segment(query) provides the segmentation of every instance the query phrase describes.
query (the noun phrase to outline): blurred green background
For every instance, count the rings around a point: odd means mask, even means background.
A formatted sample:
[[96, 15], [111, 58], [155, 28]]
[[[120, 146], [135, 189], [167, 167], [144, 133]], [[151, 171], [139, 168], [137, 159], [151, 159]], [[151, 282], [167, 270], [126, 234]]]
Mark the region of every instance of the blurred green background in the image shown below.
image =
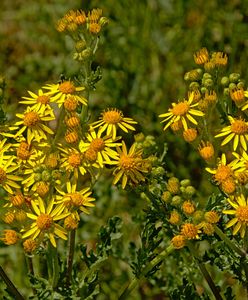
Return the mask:
[[[168, 152], [165, 162], [169, 170], [181, 179], [191, 178], [194, 184], [202, 189], [203, 195], [209, 184], [202, 177], [199, 158], [186, 143], [168, 132], [164, 133], [157, 115], [166, 111], [172, 101], [183, 98], [187, 91], [183, 77], [187, 71], [197, 67], [193, 60], [193, 53], [205, 46], [211, 51], [222, 51], [227, 53], [229, 58], [228, 70], [240, 73], [247, 83], [248, 31], [247, 27], [248, 15], [248, 0], [232, 0], [223, 1], [219, 0], [120, 0], [82, 1], [74, 0], [66, 1], [2, 0], [0, 6], [0, 73], [7, 78], [7, 90], [6, 109], [10, 119], [17, 109], [17, 101], [30, 90], [35, 92], [46, 83], [57, 82], [62, 74], [71, 78], [78, 72], [79, 66], [72, 60], [73, 44], [70, 38], [58, 33], [55, 28], [56, 21], [71, 9], [82, 9], [87, 10], [98, 7], [103, 9], [103, 14], [111, 20], [101, 39], [100, 46], [95, 58], [94, 66], [101, 65], [103, 78], [96, 86], [96, 90], [91, 95], [90, 101], [91, 119], [96, 120], [100, 112], [107, 107], [121, 108], [126, 116], [131, 117], [139, 122], [138, 132], [154, 135], [159, 146], [168, 142]], [[131, 207], [134, 215], [143, 208], [144, 203], [135, 201], [131, 195], [128, 199], [104, 181], [103, 185], [99, 184], [97, 193], [101, 200], [97, 204], [97, 208], [90, 217], [85, 217], [86, 229], [82, 239], [95, 239], [94, 233], [90, 234], [87, 229], [94, 227], [95, 233], [107, 218], [117, 213], [126, 219], [128, 233], [131, 217], [126, 214]], [[12, 252], [4, 247], [0, 253], [0, 258], [10, 269], [17, 257], [17, 248]], [[114, 300], [119, 288], [118, 285], [110, 287]], [[23, 277], [16, 280], [22, 283]], [[110, 271], [107, 266], [106, 275]], [[107, 203], [112, 199], [111, 206]], [[166, 299], [161, 297], [152, 299]], [[7, 250], [11, 256], [6, 255]], [[133, 235], [136, 236], [135, 229]]]

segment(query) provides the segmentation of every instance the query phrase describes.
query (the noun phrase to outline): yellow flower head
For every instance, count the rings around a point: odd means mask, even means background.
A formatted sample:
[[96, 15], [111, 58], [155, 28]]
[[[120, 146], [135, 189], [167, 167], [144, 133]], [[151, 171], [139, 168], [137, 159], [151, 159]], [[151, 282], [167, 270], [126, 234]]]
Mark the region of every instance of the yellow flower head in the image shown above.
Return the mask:
[[191, 223], [184, 223], [181, 228], [181, 233], [185, 238], [186, 239], [199, 239], [199, 237], [198, 233], [200, 232], [197, 226]]
[[227, 210], [223, 210], [223, 213], [226, 214], [230, 215], [234, 215], [234, 218], [227, 223], [226, 226], [228, 228], [234, 226], [233, 231], [233, 235], [236, 235], [239, 231], [242, 238], [245, 236], [246, 228], [246, 227], [248, 223], [248, 197], [246, 200], [244, 195], [242, 193], [240, 196], [234, 197], [228, 199], [229, 204], [231, 205], [233, 209]]
[[201, 141], [201, 143], [198, 148], [199, 153], [202, 158], [207, 161], [210, 161], [214, 156], [214, 148], [212, 144], [208, 141], [207, 142]]
[[86, 137], [86, 141], [80, 141], [79, 146], [80, 152], [85, 153], [89, 150], [94, 153], [96, 154], [96, 160], [98, 164], [103, 168], [103, 164], [112, 164], [114, 159], [115, 161], [118, 157], [118, 155], [115, 149], [116, 149], [117, 146], [121, 145], [120, 143], [116, 143], [111, 136], [103, 136], [102, 138], [102, 131], [98, 129], [98, 132], [96, 132], [91, 128], [89, 132], [87, 133]]
[[114, 171], [113, 174], [115, 177], [113, 183], [114, 184], [116, 184], [122, 177], [122, 188], [125, 189], [128, 180], [134, 184], [138, 184], [141, 181], [145, 181], [145, 178], [143, 174], [144, 173], [148, 172], [148, 166], [145, 161], [142, 157], [142, 150], [137, 150], [136, 148], [136, 144], [132, 145], [129, 151], [127, 151], [127, 148], [123, 140], [122, 145], [122, 149], [118, 148], [117, 149], [119, 156], [118, 160], [115, 162], [117, 166]]
[[47, 109], [45, 108], [47, 107], [42, 107], [38, 110], [37, 107], [31, 108], [32, 107], [27, 107], [26, 111], [22, 114], [16, 114], [16, 116], [22, 120], [15, 123], [15, 125], [19, 126], [19, 128], [22, 124], [22, 126], [14, 136], [14, 138], [21, 136], [25, 131], [27, 135], [27, 140], [28, 144], [30, 144], [32, 140], [37, 140], [35, 141], [39, 142], [43, 139], [47, 140], [47, 134], [54, 134], [54, 132], [46, 125], [44, 123], [55, 119], [51, 114], [51, 110]]
[[9, 230], [7, 229], [3, 231], [3, 235], [0, 239], [1, 240], [5, 243], [3, 244], [9, 245], [13, 245], [17, 243], [19, 239], [18, 234], [16, 231], [12, 230]]
[[61, 150], [61, 168], [65, 168], [66, 171], [70, 173], [73, 172], [75, 178], [78, 178], [79, 174], [79, 171], [83, 176], [87, 171], [87, 169], [88, 165], [85, 160], [82, 154], [78, 149], [74, 148], [65, 148], [61, 145], [59, 145], [59, 149]]
[[230, 120], [231, 125], [225, 127], [220, 131], [222, 132], [218, 134], [214, 137], [221, 137], [226, 136], [224, 140], [223, 140], [221, 144], [222, 146], [227, 144], [228, 143], [232, 140], [233, 140], [233, 149], [235, 152], [240, 143], [242, 148], [246, 151], [247, 151], [248, 133], [248, 123], [241, 119], [235, 119], [231, 116], [228, 116], [229, 122]]
[[198, 110], [192, 108], [198, 106], [198, 103], [192, 104], [192, 103], [194, 99], [194, 93], [193, 91], [190, 95], [188, 100], [186, 100], [176, 103], [172, 103], [172, 108], [169, 108], [169, 112], [159, 115], [159, 117], [165, 117], [165, 119], [161, 122], [167, 122], [166, 126], [165, 124], [164, 131], [174, 123], [180, 121], [181, 121], [183, 126], [184, 130], [188, 130], [188, 122], [190, 122], [196, 125], [198, 124], [194, 117], [192, 116], [200, 116], [200, 117], [204, 116], [204, 113]]
[[61, 203], [70, 211], [74, 213], [78, 211], [81, 211], [87, 214], [89, 214], [88, 206], [89, 207], [93, 207], [96, 205], [92, 203], [96, 199], [89, 196], [92, 194], [89, 187], [83, 189], [79, 191], [77, 191], [77, 184], [75, 183], [72, 184], [68, 181], [66, 185], [67, 191], [67, 193], [62, 190], [58, 188], [57, 189], [60, 195], [57, 195], [57, 203]]
[[72, 81], [64, 81], [64, 82], [57, 84], [48, 84], [42, 88], [49, 90], [47, 94], [51, 96], [51, 101], [56, 102], [60, 108], [63, 105], [67, 99], [71, 99], [72, 95], [73, 96], [75, 100], [84, 105], [87, 105], [87, 99], [78, 94], [82, 91], [85, 90], [85, 87], [76, 87]]
[[204, 63], [208, 62], [209, 58], [209, 54], [207, 49], [205, 48], [203, 48], [201, 49], [194, 54], [194, 59], [196, 64], [204, 64]]
[[67, 238], [65, 229], [58, 224], [57, 222], [67, 217], [71, 213], [64, 212], [65, 208], [63, 204], [55, 204], [52, 198], [46, 207], [42, 199], [38, 197], [37, 201], [31, 201], [31, 205], [34, 213], [27, 213], [27, 217], [33, 221], [28, 228], [26, 228], [22, 231], [26, 231], [22, 236], [23, 239], [29, 237], [33, 239], [47, 237], [50, 241], [53, 246], [56, 247], [55, 235], [64, 240], [68, 239]]
[[54, 116], [53, 111], [51, 108], [50, 103], [52, 99], [49, 98], [51, 98], [49, 94], [48, 93], [44, 93], [42, 89], [38, 89], [38, 94], [32, 93], [34, 92], [28, 91], [28, 92], [31, 97], [21, 97], [26, 100], [22, 100], [18, 102], [24, 104], [28, 105], [31, 105], [34, 109], [38, 110], [42, 107], [48, 108], [50, 110], [51, 116]]
[[17, 181], [21, 181], [22, 179], [21, 177], [11, 174], [19, 168], [19, 166], [15, 163], [14, 162], [14, 158], [13, 156], [11, 157], [6, 161], [3, 160], [3, 156], [0, 156], [0, 186], [2, 186], [8, 193], [13, 194], [14, 192], [13, 188], [14, 189], [19, 189], [20, 187], [20, 185], [15, 182]]
[[99, 121], [97, 121], [91, 124], [93, 128], [101, 127], [100, 130], [102, 132], [106, 131], [108, 135], [112, 135], [113, 139], [117, 138], [116, 137], [117, 128], [121, 128], [124, 132], [128, 132], [128, 130], [130, 130], [134, 131], [136, 129], [130, 124], [136, 124], [138, 123], [131, 118], [124, 117], [122, 112], [115, 108], [111, 108], [103, 112], [102, 113]]
[[171, 242], [175, 249], [180, 249], [184, 247], [186, 243], [186, 239], [184, 235], [177, 235], [173, 237], [171, 241]]
[[218, 163], [217, 168], [213, 169], [214, 168], [206, 168], [206, 171], [212, 174], [213, 174], [213, 178], [218, 184], [222, 184], [224, 182], [229, 178], [231, 178], [234, 176], [235, 172], [239, 172], [241, 171], [242, 163], [238, 162], [235, 160], [234, 160], [228, 164], [227, 165], [226, 155], [223, 153]]

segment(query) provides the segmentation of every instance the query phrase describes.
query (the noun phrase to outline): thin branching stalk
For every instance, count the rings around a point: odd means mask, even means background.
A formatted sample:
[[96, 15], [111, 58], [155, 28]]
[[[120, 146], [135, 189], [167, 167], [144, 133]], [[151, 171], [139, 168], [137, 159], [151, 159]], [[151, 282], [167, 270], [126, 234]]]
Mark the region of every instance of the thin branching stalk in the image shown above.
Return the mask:
[[194, 247], [189, 241], [187, 245], [187, 246], [194, 257], [198, 265], [201, 272], [208, 284], [216, 300], [223, 300], [222, 296], [220, 294], [218, 286], [217, 288], [211, 276], [207, 270], [205, 266]]
[[5, 272], [4, 271], [2, 267], [0, 265], [0, 276], [7, 286], [9, 290], [9, 292], [13, 295], [14, 299], [19, 300], [25, 300], [25, 299], [17, 289], [13, 283], [9, 278]]
[[230, 248], [234, 251], [239, 255], [240, 255], [240, 256], [245, 258], [247, 255], [247, 253], [243, 250], [239, 248], [224, 234], [219, 227], [215, 225], [214, 228], [215, 228], [215, 232], [229, 247]]
[[[26, 259], [27, 264], [28, 268], [28, 270], [31, 276], [33, 277], [35, 276], [34, 271], [33, 262], [32, 257], [27, 256]], [[37, 292], [35, 288], [32, 288], [34, 296]]]
[[164, 259], [174, 250], [174, 246], [170, 245], [153, 259], [144, 269], [140, 275], [139, 278], [136, 277], [132, 279], [132, 280], [125, 289], [120, 296], [119, 299], [120, 300], [129, 299], [127, 298], [133, 290], [145, 276], [149, 271], [150, 271]]
[[76, 231], [75, 229], [70, 232], [69, 249], [68, 257], [67, 262], [66, 282], [66, 284], [69, 288], [71, 281], [72, 273], [73, 263], [73, 259], [75, 247], [75, 239]]

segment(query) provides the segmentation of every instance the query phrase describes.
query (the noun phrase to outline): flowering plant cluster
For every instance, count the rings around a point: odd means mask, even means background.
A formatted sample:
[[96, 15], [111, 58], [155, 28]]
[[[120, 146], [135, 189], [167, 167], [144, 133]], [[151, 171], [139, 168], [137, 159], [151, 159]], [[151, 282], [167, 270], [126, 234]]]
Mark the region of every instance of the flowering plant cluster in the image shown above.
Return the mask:
[[[208, 261], [224, 269], [231, 265], [230, 274], [245, 286], [248, 279], [247, 250], [248, 197], [247, 193], [248, 177], [248, 155], [247, 151], [248, 131], [247, 111], [248, 107], [248, 93], [245, 89], [245, 84], [237, 73], [224, 74], [229, 57], [221, 52], [210, 53], [205, 47], [194, 54], [194, 60], [198, 67], [184, 74], [188, 89], [186, 98], [172, 104], [168, 111], [160, 115], [165, 130], [171, 129], [175, 135], [182, 138], [194, 148], [203, 161], [214, 191], [208, 200], [202, 200], [200, 193], [191, 183], [189, 179], [180, 180], [166, 168], [167, 144], [162, 151], [155, 138], [139, 133], [134, 136], [134, 143], [129, 146], [123, 137], [127, 133], [134, 133], [137, 122], [117, 108], [106, 108], [97, 119], [92, 120], [90, 112], [91, 106], [90, 95], [101, 76], [99, 68], [93, 70], [92, 63], [99, 44], [99, 38], [109, 20], [102, 15], [102, 10], [94, 9], [88, 12], [81, 10], [71, 10], [58, 21], [56, 27], [59, 32], [68, 34], [72, 38], [74, 45], [73, 59], [80, 64], [79, 74], [74, 78], [61, 77], [57, 83], [46, 83], [36, 91], [30, 91], [19, 101], [20, 109], [13, 122], [6, 122], [6, 116], [2, 108], [4, 93], [0, 95], [0, 118], [1, 122], [0, 143], [0, 190], [2, 198], [0, 206], [1, 217], [4, 227], [0, 239], [5, 246], [20, 245], [26, 256], [33, 296], [29, 299], [92, 299], [109, 289], [97, 276], [111, 255], [130, 265], [134, 274], [129, 283], [117, 288], [119, 300], [127, 299], [145, 277], [149, 282], [164, 291], [176, 299], [182, 295], [175, 279], [170, 282], [173, 259], [177, 261], [176, 267], [186, 276], [181, 261], [191, 270], [195, 263], [210, 287], [202, 287], [220, 300], [225, 295], [232, 296], [230, 290], [221, 290], [216, 286], [206, 265]], [[86, 246], [79, 245], [81, 257], [86, 267], [83, 272], [81, 263], [74, 263], [76, 231], [80, 232], [83, 220], [99, 202], [97, 188], [102, 177], [112, 177], [111, 184], [119, 187], [121, 192], [142, 205], [141, 212], [135, 217], [140, 229], [138, 237], [140, 243], [130, 242], [128, 257], [122, 244], [115, 245], [115, 240], [121, 239], [120, 218], [115, 216], [100, 230], [97, 243], [90, 252]], [[1, 267], [0, 274], [8, 288], [8, 294], [17, 299], [24, 299]], [[193, 285], [198, 274], [193, 267], [191, 274], [192, 283], [187, 282], [185, 296], [189, 298], [202, 295]], [[44, 261], [45, 255], [48, 271], [39, 274], [34, 267]], [[69, 250], [66, 259], [61, 254], [67, 245]], [[227, 255], [225, 261], [221, 261], [220, 254], [223, 250]], [[126, 281], [132, 276], [125, 266]], [[162, 262], [170, 264], [167, 270], [163, 270]], [[207, 245], [203, 255], [199, 250], [202, 245]], [[1, 79], [1, 91], [5, 89], [5, 82]], [[109, 187], [108, 196], [112, 193]], [[232, 233], [228, 228], [233, 227]]]

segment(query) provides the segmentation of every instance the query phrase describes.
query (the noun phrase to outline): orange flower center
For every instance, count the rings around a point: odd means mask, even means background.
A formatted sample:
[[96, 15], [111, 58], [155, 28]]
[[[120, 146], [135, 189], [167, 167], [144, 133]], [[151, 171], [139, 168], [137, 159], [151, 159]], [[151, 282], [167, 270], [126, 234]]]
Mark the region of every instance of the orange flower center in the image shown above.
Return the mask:
[[3, 184], [7, 177], [6, 174], [6, 173], [0, 166], [0, 184]]
[[181, 102], [175, 105], [172, 110], [173, 115], [177, 115], [176, 116], [180, 115], [184, 115], [188, 112], [189, 108], [189, 104], [185, 101], [183, 102]]
[[248, 207], [247, 205], [245, 206], [241, 206], [237, 208], [236, 212], [236, 216], [239, 220], [239, 221], [248, 223]]
[[26, 160], [30, 157], [31, 154], [29, 150], [30, 146], [29, 144], [23, 141], [22, 141], [19, 146], [17, 150], [17, 156], [19, 159]]
[[103, 121], [109, 124], [115, 124], [119, 123], [122, 119], [122, 117], [123, 117], [121, 112], [116, 110], [110, 110], [103, 113]]
[[53, 221], [52, 217], [48, 214], [43, 214], [39, 215], [36, 221], [37, 227], [42, 230], [46, 230], [50, 228], [52, 226], [53, 222]]
[[62, 92], [64, 94], [71, 94], [75, 92], [76, 88], [75, 88], [74, 84], [69, 81], [66, 81], [64, 82], [59, 85], [59, 89], [61, 93]]
[[24, 241], [23, 246], [25, 252], [27, 253], [31, 253], [37, 248], [37, 244], [35, 240], [31, 239], [28, 239]]
[[120, 163], [121, 168], [128, 170], [131, 170], [135, 168], [136, 162], [134, 157], [123, 154], [122, 154], [120, 158], [119, 165]]
[[36, 103], [40, 103], [45, 104], [49, 103], [50, 97], [47, 95], [41, 95], [39, 96], [38, 96], [36, 101], [38, 102]]
[[68, 162], [73, 168], [77, 168], [81, 163], [81, 157], [79, 153], [72, 153], [68, 158]]
[[93, 140], [92, 141], [90, 145], [90, 149], [91, 148], [96, 151], [96, 152], [101, 151], [104, 149], [105, 145], [104, 140], [100, 138], [96, 138]]
[[25, 126], [30, 127], [35, 126], [40, 120], [40, 118], [37, 112], [31, 111], [32, 112], [28, 112], [24, 114], [24, 118], [23, 122]]
[[232, 171], [230, 167], [225, 165], [221, 165], [217, 168], [216, 173], [214, 176], [217, 181], [221, 183], [222, 182], [226, 180], [226, 179], [232, 175]]
[[11, 203], [15, 206], [21, 206], [25, 201], [25, 199], [23, 195], [22, 194], [18, 194], [13, 196], [12, 196], [10, 200], [11, 200]]
[[78, 193], [73, 193], [70, 195], [71, 199], [71, 203], [75, 206], [81, 206], [83, 203], [83, 199], [82, 195], [81, 195]]
[[97, 152], [93, 149], [89, 148], [85, 153], [85, 158], [88, 160], [92, 162], [96, 161], [97, 157]]
[[75, 98], [76, 97], [69, 97], [65, 99], [64, 104], [65, 109], [69, 111], [72, 111], [76, 110], [78, 102]]
[[2, 238], [3, 242], [7, 245], [11, 245], [16, 244], [16, 243], [18, 240], [18, 236], [16, 231], [12, 230], [4, 230], [4, 237]]
[[232, 132], [240, 135], [244, 134], [248, 132], [248, 126], [245, 121], [241, 120], [238, 120], [234, 121], [231, 125], [231, 130]]
[[181, 232], [182, 235], [189, 239], [192, 239], [197, 238], [198, 232], [198, 231], [197, 227], [193, 224], [189, 223], [185, 223], [182, 227]]

